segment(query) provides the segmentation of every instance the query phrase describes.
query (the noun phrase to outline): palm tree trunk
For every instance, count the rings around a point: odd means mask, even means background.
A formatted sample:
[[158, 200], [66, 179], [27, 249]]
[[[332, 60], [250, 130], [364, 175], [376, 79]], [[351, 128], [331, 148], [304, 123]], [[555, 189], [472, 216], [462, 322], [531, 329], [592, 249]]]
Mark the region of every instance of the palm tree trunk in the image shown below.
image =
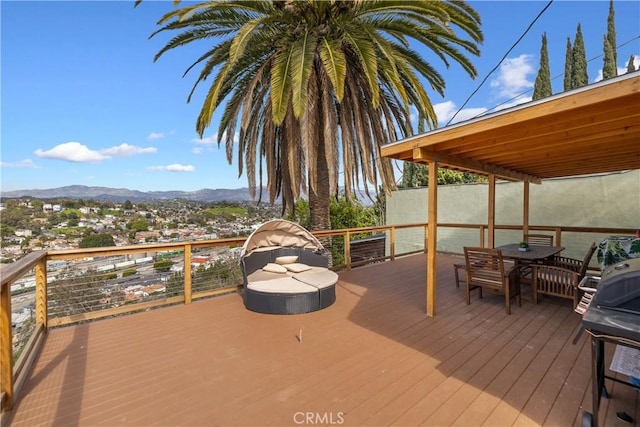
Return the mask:
[[[317, 158], [317, 181], [314, 192], [311, 185], [309, 185], [309, 199], [310, 231], [331, 230], [330, 215], [330, 195], [329, 174], [326, 157], [324, 150], [324, 139], [320, 136]], [[319, 238], [320, 243], [327, 249], [328, 263], [329, 267], [333, 265], [332, 246], [332, 237]]]
[[310, 227], [311, 231], [327, 230], [331, 229], [330, 218], [330, 195], [329, 174], [324, 145], [324, 139], [320, 136], [317, 157], [317, 165], [316, 170], [318, 175], [315, 190], [309, 184], [309, 199], [310, 221]]

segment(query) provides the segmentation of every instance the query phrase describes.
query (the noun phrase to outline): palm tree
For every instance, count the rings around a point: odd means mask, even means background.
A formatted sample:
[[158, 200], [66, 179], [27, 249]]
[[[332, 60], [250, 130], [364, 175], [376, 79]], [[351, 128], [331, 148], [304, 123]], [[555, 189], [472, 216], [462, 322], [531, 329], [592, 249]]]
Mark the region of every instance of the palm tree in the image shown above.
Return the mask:
[[[158, 23], [160, 27], [151, 37], [166, 31], [180, 31], [156, 55], [156, 60], [168, 51], [195, 41], [214, 39], [214, 44], [188, 67], [186, 73], [196, 66], [202, 67], [187, 101], [190, 101], [198, 85], [209, 78], [210, 84], [195, 126], [201, 137], [210, 125], [214, 111], [224, 105], [218, 132], [218, 145], [224, 141], [229, 164], [237, 150], [239, 175], [246, 171], [252, 198], [259, 186], [261, 199], [264, 173], [271, 203], [282, 196], [283, 211], [294, 206], [294, 201], [307, 193], [311, 212], [311, 230], [329, 229], [329, 198], [343, 185], [347, 197], [351, 198], [356, 187], [381, 184], [387, 193], [394, 186], [394, 177], [390, 161], [380, 157], [379, 146], [412, 135], [411, 112], [416, 111], [419, 130], [437, 127], [437, 119], [424, 83], [440, 95], [444, 95], [445, 79], [416, 50], [418, 46], [427, 48], [449, 68], [449, 57], [459, 64], [473, 78], [477, 72], [465, 53], [479, 55], [478, 43], [483, 41], [479, 15], [466, 2], [369, 0], [341, 1], [286, 0], [282, 1], [237, 1], [211, 1], [182, 7], [166, 14]], [[458, 37], [456, 30], [466, 34], [469, 39]]]

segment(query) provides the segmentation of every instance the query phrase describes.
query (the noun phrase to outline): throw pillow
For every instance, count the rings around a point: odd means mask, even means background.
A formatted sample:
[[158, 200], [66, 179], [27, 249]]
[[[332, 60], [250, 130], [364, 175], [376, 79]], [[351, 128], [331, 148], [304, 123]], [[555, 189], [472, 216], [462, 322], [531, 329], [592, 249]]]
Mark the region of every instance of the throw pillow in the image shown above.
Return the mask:
[[278, 264], [272, 263], [268, 263], [261, 269], [264, 271], [276, 273], [286, 273], [287, 269], [283, 266]]
[[298, 256], [294, 255], [292, 256], [281, 256], [276, 258], [275, 261], [278, 264], [282, 265], [294, 263], [298, 260]]
[[309, 270], [312, 268], [308, 265], [300, 263], [290, 263], [292, 264], [287, 264], [283, 266], [289, 271], [294, 273], [298, 273]]

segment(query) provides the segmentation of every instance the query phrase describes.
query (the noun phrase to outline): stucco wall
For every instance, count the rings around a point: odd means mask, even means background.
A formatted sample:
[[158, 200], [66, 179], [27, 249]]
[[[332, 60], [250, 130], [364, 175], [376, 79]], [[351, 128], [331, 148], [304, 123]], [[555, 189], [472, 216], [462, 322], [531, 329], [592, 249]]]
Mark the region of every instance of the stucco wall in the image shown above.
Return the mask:
[[[541, 226], [564, 226], [640, 228], [640, 170], [626, 172], [560, 179], [544, 180], [541, 185], [531, 184], [529, 224]], [[487, 224], [488, 184], [487, 183], [438, 186], [438, 223]], [[427, 188], [397, 190], [387, 198], [386, 221], [388, 225], [427, 222]], [[523, 209], [523, 183], [499, 182], [496, 186], [496, 225], [522, 225]], [[475, 229], [469, 230], [438, 228], [438, 250], [461, 253], [463, 246], [479, 245], [479, 232]], [[603, 240], [607, 235], [563, 233], [562, 243], [567, 249], [563, 255], [581, 258], [591, 242]], [[423, 247], [423, 237], [414, 230], [397, 234], [397, 252]], [[521, 231], [496, 230], [496, 245], [522, 240]]]

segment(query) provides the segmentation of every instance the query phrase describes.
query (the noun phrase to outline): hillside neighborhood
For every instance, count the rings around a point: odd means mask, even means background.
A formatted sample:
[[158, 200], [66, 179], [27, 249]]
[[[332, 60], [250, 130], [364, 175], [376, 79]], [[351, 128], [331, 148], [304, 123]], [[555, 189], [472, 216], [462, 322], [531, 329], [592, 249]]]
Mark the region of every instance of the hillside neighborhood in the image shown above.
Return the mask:
[[75, 200], [44, 200], [29, 198], [5, 199], [0, 205], [2, 242], [0, 254], [3, 263], [10, 263], [35, 250], [58, 250], [82, 247], [82, 241], [92, 236], [109, 235], [116, 246], [150, 243], [166, 243], [190, 240], [203, 240], [248, 235], [257, 224], [280, 216], [280, 207], [248, 202], [232, 202], [206, 203], [186, 200], [154, 201], [133, 204], [129, 200], [122, 203]]
[[[168, 243], [209, 240], [249, 235], [261, 223], [280, 216], [280, 207], [248, 202], [229, 202], [209, 203], [184, 200], [132, 202], [117, 203], [67, 199], [43, 200], [28, 198], [4, 199], [0, 205], [2, 243], [0, 249], [2, 264], [9, 264], [36, 250], [60, 250], [99, 246], [123, 246], [150, 243]], [[51, 312], [69, 316], [79, 310], [115, 307], [141, 301], [149, 301], [178, 293], [178, 282], [184, 269], [183, 255], [178, 251], [142, 253], [138, 256], [120, 256], [87, 258], [68, 261], [50, 261], [47, 265], [49, 279], [66, 286], [52, 286], [50, 290]], [[239, 248], [213, 247], [192, 256], [192, 268], [199, 278], [195, 280], [194, 287], [211, 286], [213, 282], [204, 283], [211, 274], [228, 277], [218, 277], [216, 282], [237, 280], [237, 263]], [[29, 274], [12, 284], [11, 291], [13, 296], [12, 317], [14, 347], [16, 351], [24, 345], [33, 321], [35, 278], [34, 274]], [[69, 297], [70, 290], [75, 296]]]

